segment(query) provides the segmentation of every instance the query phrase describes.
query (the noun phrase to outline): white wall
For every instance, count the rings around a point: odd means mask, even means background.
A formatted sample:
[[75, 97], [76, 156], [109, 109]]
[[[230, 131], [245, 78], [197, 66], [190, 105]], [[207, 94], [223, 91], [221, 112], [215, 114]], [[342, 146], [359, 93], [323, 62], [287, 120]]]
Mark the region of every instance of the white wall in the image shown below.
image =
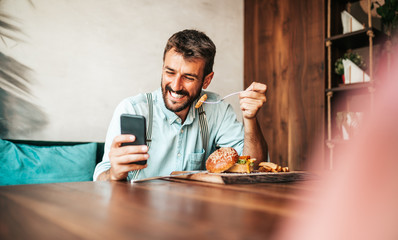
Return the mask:
[[[35, 102], [43, 109], [48, 119], [48, 124], [40, 131], [12, 137], [24, 139], [78, 141], [104, 141], [107, 127], [115, 107], [122, 98], [144, 92], [152, 91], [160, 86], [160, 81], [163, 49], [168, 38], [175, 32], [188, 28], [194, 28], [205, 32], [215, 42], [217, 49], [215, 64], [215, 76], [208, 90], [215, 91], [222, 95], [243, 89], [243, 0], [75, 0], [32, 0], [34, 7], [30, 5], [28, 0], [2, 0], [2, 11], [19, 19], [18, 24], [27, 36], [22, 36], [25, 42], [8, 42], [7, 46], [1, 45], [3, 51], [34, 70], [33, 76], [36, 80], [31, 87]], [[239, 103], [236, 97], [231, 102], [240, 119]]]

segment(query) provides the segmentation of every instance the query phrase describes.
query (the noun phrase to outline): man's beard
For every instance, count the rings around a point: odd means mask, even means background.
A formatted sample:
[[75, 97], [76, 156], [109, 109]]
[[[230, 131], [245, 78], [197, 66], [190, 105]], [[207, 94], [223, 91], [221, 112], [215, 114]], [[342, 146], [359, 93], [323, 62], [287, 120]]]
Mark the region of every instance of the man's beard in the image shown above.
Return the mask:
[[[200, 86], [199, 90], [192, 96], [190, 96], [188, 92], [184, 90], [174, 91], [173, 90], [169, 85], [164, 86], [166, 87], [161, 86], [162, 88], [162, 93], [164, 102], [167, 109], [173, 112], [179, 112], [185, 109], [191, 105], [200, 95], [202, 86]], [[182, 105], [178, 106], [173, 106], [169, 105], [168, 101], [166, 98], [167, 93], [168, 91], [173, 92], [177, 94], [187, 96], [188, 98], [186, 102], [182, 103]]]

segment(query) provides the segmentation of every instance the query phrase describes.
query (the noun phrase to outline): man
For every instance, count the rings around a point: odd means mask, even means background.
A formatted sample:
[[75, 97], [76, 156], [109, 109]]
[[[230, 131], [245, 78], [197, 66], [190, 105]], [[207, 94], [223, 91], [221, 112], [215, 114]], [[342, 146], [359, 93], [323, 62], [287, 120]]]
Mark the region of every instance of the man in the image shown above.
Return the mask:
[[[151, 146], [120, 146], [124, 143], [136, 141], [134, 135], [120, 135], [120, 115], [126, 113], [144, 115], [147, 119], [149, 113], [147, 100], [144, 94], [139, 95], [125, 99], [116, 108], [107, 133], [103, 161], [97, 165], [94, 174], [94, 180], [129, 180], [169, 174], [173, 171], [197, 170], [202, 168], [208, 156], [218, 147], [233, 147], [242, 155], [249, 155], [256, 158], [256, 165], [261, 161], [265, 160], [268, 153], [267, 145], [256, 118], [257, 113], [266, 100], [266, 85], [259, 83], [252, 83], [247, 90], [240, 93], [240, 107], [243, 113], [243, 121], [244, 127], [238, 122], [231, 106], [224, 102], [217, 104], [202, 104], [207, 118], [209, 138], [208, 142], [203, 143], [201, 136], [198, 110], [194, 107], [200, 96], [205, 93], [208, 95], [208, 101], [215, 101], [220, 97], [214, 93], [202, 91], [208, 87], [214, 75], [213, 66], [216, 48], [213, 42], [204, 33], [194, 30], [184, 30], [174, 34], [168, 41], [164, 51], [161, 84], [161, 88], [152, 92], [153, 102], [153, 122]], [[148, 160], [146, 165], [134, 164], [143, 160]]]

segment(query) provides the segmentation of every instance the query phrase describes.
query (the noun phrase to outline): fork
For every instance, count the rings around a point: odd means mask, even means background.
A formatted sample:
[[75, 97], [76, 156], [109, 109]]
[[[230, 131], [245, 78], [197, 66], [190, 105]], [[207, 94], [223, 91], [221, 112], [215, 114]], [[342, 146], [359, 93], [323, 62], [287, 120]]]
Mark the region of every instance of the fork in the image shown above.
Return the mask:
[[220, 99], [220, 100], [212, 102], [207, 101], [203, 101], [203, 103], [210, 104], [216, 104], [221, 102], [225, 99], [231, 96], [238, 94], [242, 92], [245, 92], [243, 91], [237, 91], [239, 92], [235, 92], [227, 95]]

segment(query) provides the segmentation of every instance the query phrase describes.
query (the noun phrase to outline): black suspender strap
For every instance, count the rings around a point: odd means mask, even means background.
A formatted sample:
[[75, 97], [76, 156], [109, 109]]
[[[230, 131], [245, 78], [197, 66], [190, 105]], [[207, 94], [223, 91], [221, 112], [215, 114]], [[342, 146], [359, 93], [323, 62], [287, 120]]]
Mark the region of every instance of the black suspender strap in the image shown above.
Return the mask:
[[153, 101], [152, 94], [150, 93], [146, 93], [147, 100], [149, 112], [148, 114], [147, 129], [147, 144], [149, 148], [151, 144], [151, 142], [152, 127], [153, 119]]
[[[152, 94], [150, 93], [146, 93], [146, 95], [148, 106], [148, 113], [147, 126], [147, 130], [146, 135], [147, 139], [146, 140], [148, 148], [150, 148], [151, 144], [152, 125], [153, 121], [153, 101]], [[134, 180], [138, 177], [140, 170], [134, 170], [132, 180]]]
[[[202, 104], [198, 109], [199, 117], [200, 133], [201, 131], [202, 142], [203, 148], [205, 152], [204, 153], [204, 158], [206, 158], [207, 154], [207, 150], [209, 139], [209, 135], [208, 124], [206, 114], [204, 110]], [[202, 167], [204, 168], [205, 161], [203, 161], [203, 165]]]

